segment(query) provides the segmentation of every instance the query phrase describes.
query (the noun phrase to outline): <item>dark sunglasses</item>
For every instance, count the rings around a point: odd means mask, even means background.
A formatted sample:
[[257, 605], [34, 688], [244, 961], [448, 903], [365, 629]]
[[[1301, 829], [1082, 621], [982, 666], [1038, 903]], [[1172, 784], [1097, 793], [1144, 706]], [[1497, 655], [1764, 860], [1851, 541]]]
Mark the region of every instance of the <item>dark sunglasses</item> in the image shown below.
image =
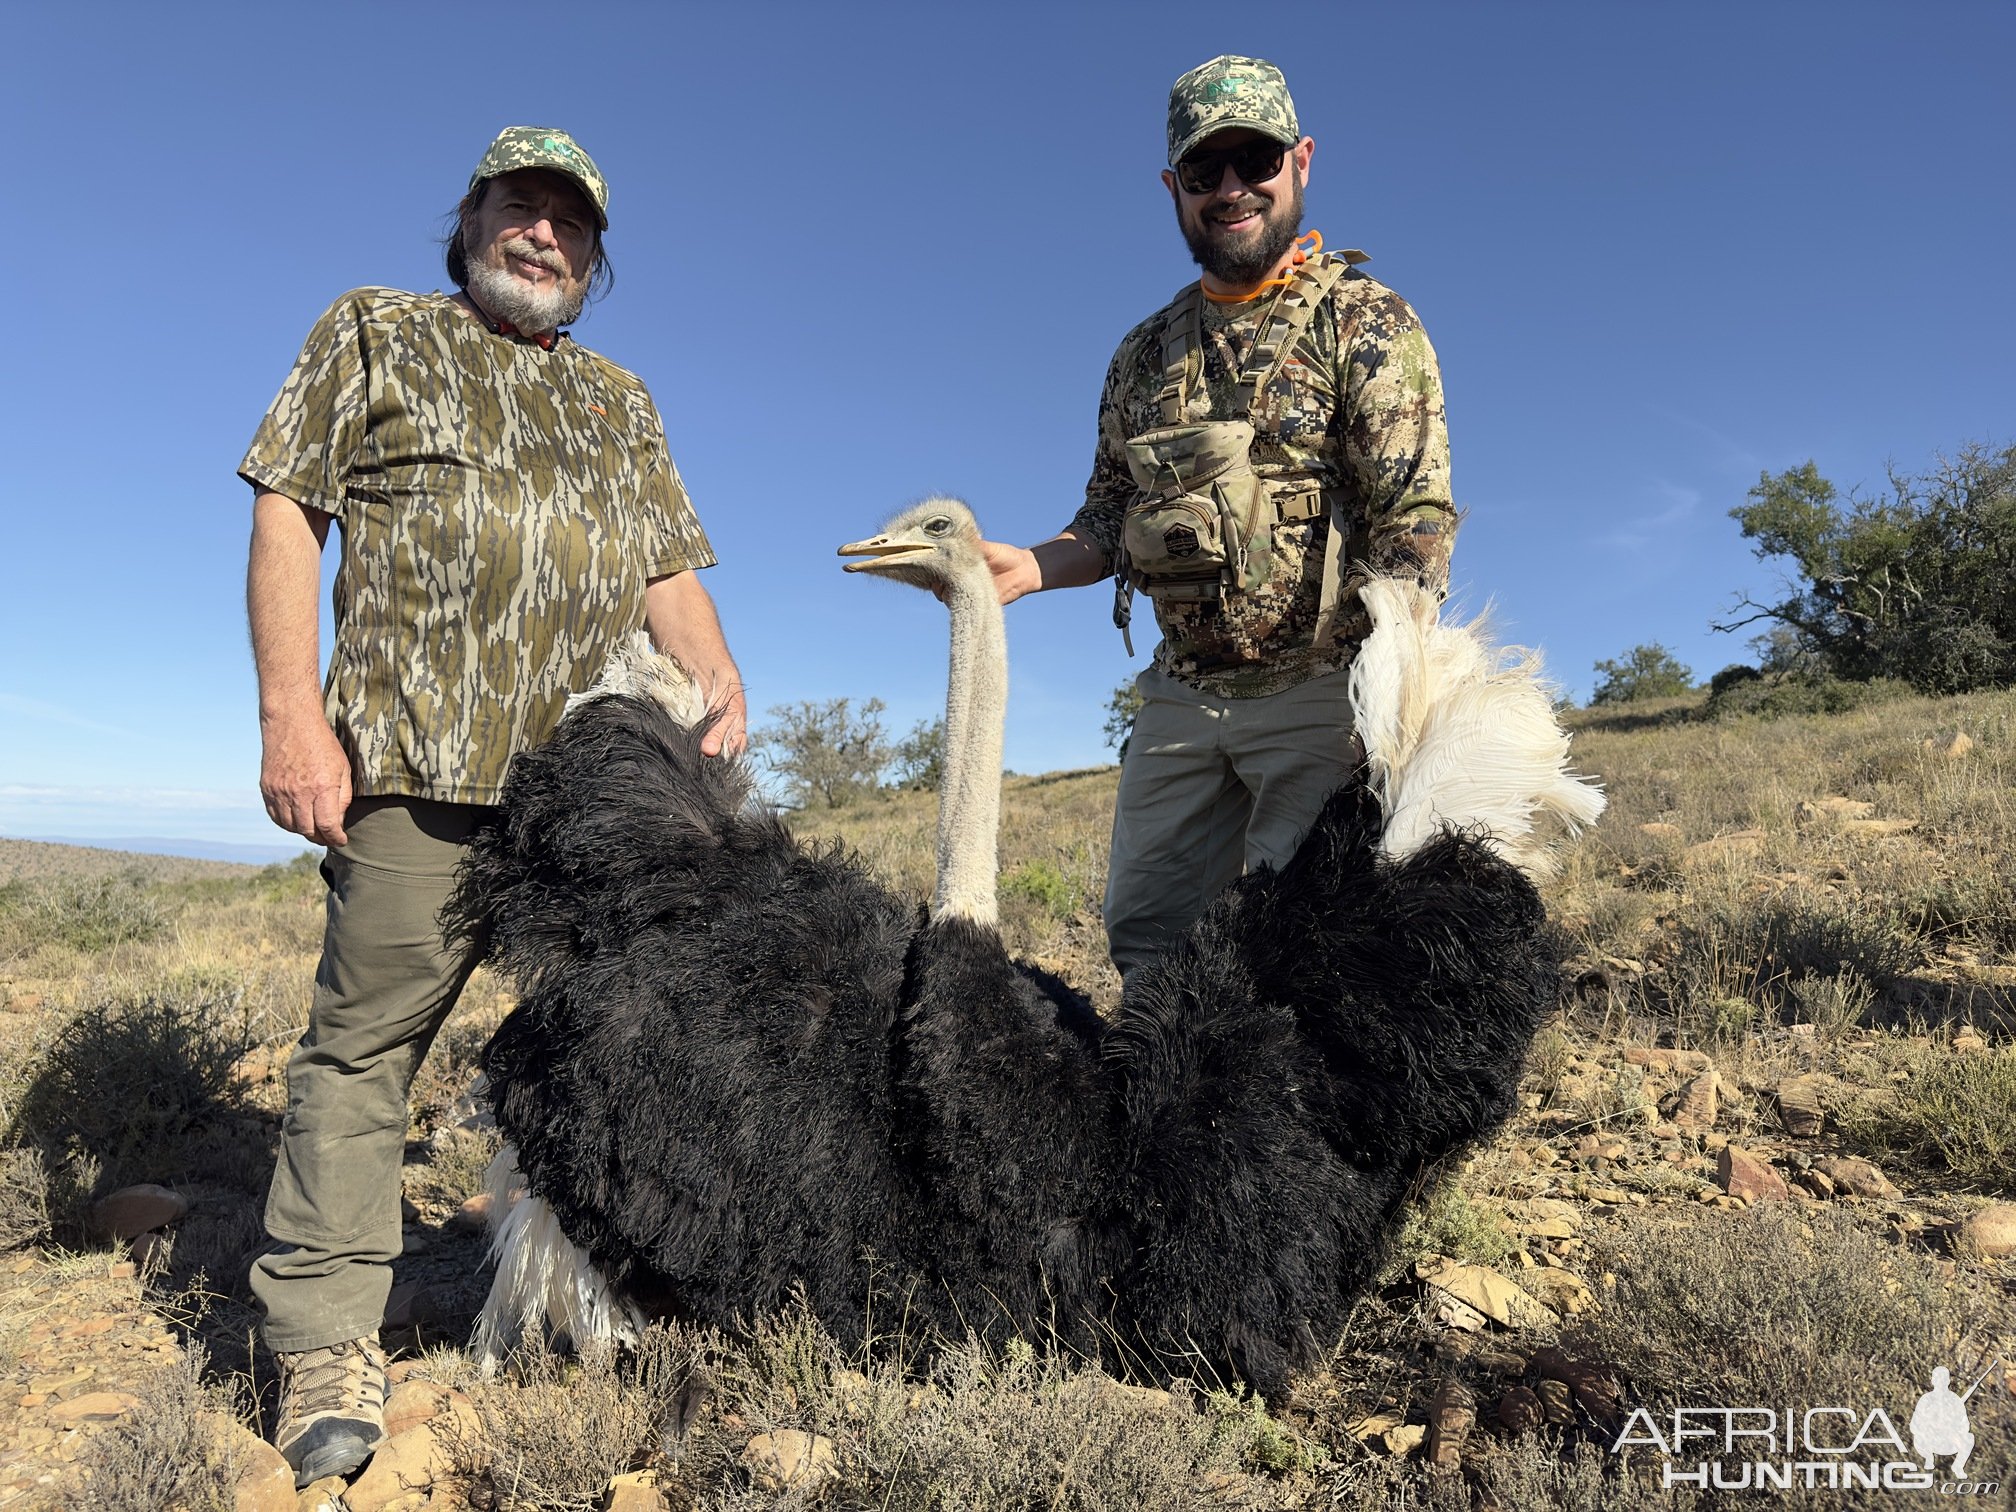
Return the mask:
[[1188, 155], [1174, 166], [1179, 185], [1188, 193], [1200, 195], [1214, 192], [1221, 182], [1224, 168], [1229, 165], [1242, 183], [1251, 186], [1271, 180], [1281, 172], [1287, 151], [1284, 145], [1266, 140], [1258, 140], [1220, 151], [1198, 152]]

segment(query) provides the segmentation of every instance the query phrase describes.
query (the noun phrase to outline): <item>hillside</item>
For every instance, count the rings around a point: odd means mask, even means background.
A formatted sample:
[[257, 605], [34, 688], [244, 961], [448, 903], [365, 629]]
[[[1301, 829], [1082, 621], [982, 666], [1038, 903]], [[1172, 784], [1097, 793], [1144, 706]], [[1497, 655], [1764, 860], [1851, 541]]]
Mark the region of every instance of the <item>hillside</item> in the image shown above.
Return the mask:
[[[1576, 714], [1575, 764], [1605, 781], [1612, 807], [1545, 889], [1566, 956], [1562, 1009], [1529, 1056], [1520, 1115], [1484, 1149], [1427, 1179], [1385, 1273], [1324, 1369], [1268, 1405], [1204, 1384], [1194, 1398], [1134, 1390], [1038, 1350], [997, 1359], [956, 1352], [921, 1380], [890, 1358], [845, 1359], [802, 1318], [772, 1320], [737, 1342], [676, 1330], [653, 1340], [647, 1370], [531, 1360], [499, 1382], [477, 1381], [458, 1348], [487, 1278], [464, 1212], [492, 1144], [465, 1102], [479, 1046], [509, 1002], [482, 973], [416, 1084], [395, 1344], [412, 1372], [463, 1392], [471, 1414], [457, 1462], [486, 1488], [426, 1505], [506, 1504], [498, 1464], [540, 1478], [518, 1505], [594, 1507], [610, 1478], [648, 1459], [671, 1507], [804, 1506], [750, 1455], [756, 1435], [803, 1431], [828, 1445], [835, 1507], [1662, 1508], [1712, 1504], [1661, 1484], [1715, 1453], [1611, 1452], [1629, 1410], [1670, 1426], [1676, 1406], [1880, 1409], [1902, 1429], [1935, 1364], [1982, 1384], [1967, 1402], [1992, 1505], [2016, 1474], [2016, 890], [2008, 860], [2016, 848], [2016, 694], [1888, 701], [1841, 714], [1706, 724], [1687, 700]], [[0, 1186], [0, 1368], [16, 1385], [0, 1415], [0, 1490], [126, 1463], [130, 1436], [59, 1416], [87, 1391], [139, 1388], [166, 1315], [207, 1348], [210, 1381], [269, 1382], [270, 1364], [248, 1350], [244, 1280], [284, 1094], [278, 1074], [311, 992], [322, 902], [311, 868], [114, 879], [106, 892], [31, 879], [0, 898], [0, 1076], [15, 1141]], [[1097, 915], [1116, 769], [1007, 779], [1001, 844], [1003, 931], [1015, 949], [1111, 1002]], [[795, 819], [801, 833], [838, 838], [920, 900], [930, 887], [933, 798], [905, 793]], [[76, 1227], [86, 1197], [136, 1179], [173, 1184], [192, 1206], [138, 1277]], [[1820, 1486], [1771, 1504], [1895, 1506], [1896, 1496]], [[175, 1398], [184, 1423], [205, 1401], [185, 1379]], [[68, 1154], [28, 1135], [65, 1128]]]
[[18, 881], [44, 881], [60, 878], [96, 878], [108, 876], [130, 876], [150, 882], [179, 882], [193, 879], [244, 876], [259, 868], [236, 862], [206, 860], [0, 837], [0, 885]]

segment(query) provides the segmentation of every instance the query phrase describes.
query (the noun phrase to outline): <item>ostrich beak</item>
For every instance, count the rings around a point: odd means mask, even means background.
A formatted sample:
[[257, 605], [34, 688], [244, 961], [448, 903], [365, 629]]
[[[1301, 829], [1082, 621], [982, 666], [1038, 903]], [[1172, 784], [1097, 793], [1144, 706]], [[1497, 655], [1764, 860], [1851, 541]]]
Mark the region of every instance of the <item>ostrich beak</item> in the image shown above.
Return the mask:
[[893, 567], [934, 553], [935, 547], [921, 542], [901, 540], [886, 534], [840, 546], [838, 556], [863, 559], [845, 563], [843, 570], [849, 572], [874, 571]]

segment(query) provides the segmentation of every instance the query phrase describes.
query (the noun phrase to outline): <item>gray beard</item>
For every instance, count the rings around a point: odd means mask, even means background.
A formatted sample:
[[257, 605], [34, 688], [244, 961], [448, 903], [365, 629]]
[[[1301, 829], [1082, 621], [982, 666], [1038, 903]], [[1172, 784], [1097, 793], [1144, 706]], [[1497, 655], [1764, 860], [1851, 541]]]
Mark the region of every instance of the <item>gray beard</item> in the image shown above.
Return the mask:
[[1285, 204], [1278, 197], [1263, 211], [1263, 224], [1257, 235], [1237, 245], [1210, 239], [1200, 215], [1195, 226], [1185, 221], [1180, 204], [1177, 209], [1179, 226], [1194, 261], [1213, 277], [1232, 287], [1252, 284], [1267, 276], [1293, 245], [1299, 233], [1303, 208], [1301, 183], [1291, 175], [1291, 193]]
[[468, 286], [478, 303], [496, 320], [507, 322], [525, 334], [544, 334], [572, 324], [580, 314], [585, 298], [585, 287], [577, 283], [558, 284], [550, 291], [539, 291], [512, 273], [472, 259], [467, 264]]

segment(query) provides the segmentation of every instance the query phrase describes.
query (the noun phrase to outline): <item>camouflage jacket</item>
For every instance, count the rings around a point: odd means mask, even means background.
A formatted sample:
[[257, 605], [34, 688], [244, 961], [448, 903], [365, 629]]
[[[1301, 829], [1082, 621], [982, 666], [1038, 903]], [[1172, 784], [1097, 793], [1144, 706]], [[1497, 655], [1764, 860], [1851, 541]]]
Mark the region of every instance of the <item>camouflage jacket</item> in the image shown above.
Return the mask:
[[[1220, 697], [1263, 696], [1346, 666], [1371, 627], [1352, 586], [1360, 563], [1382, 572], [1414, 572], [1428, 585], [1445, 590], [1454, 525], [1442, 388], [1435, 354], [1411, 306], [1377, 281], [1353, 269], [1337, 285], [1256, 408], [1252, 463], [1262, 478], [1315, 478], [1341, 498], [1349, 533], [1342, 559], [1350, 566], [1333, 632], [1321, 646], [1314, 643], [1330, 520], [1325, 517], [1273, 524], [1272, 576], [1255, 591], [1216, 602], [1158, 602], [1155, 665], [1185, 684]], [[1098, 443], [1085, 501], [1070, 527], [1106, 550], [1110, 571], [1125, 509], [1137, 493], [1123, 450], [1126, 440], [1164, 424], [1155, 401], [1162, 382], [1162, 340], [1174, 301], [1127, 333], [1111, 362], [1100, 401]], [[1242, 417], [1245, 393], [1235, 379], [1271, 303], [1264, 298], [1240, 305], [1203, 304], [1203, 376], [1184, 417], [1186, 424]]]
[[565, 339], [550, 349], [494, 334], [443, 295], [365, 288], [344, 295], [318, 320], [239, 468], [247, 482], [337, 517], [342, 538], [325, 712], [350, 758], [358, 796], [395, 794], [474, 804], [496, 801], [510, 756], [543, 740], [557, 723], [566, 697], [595, 678], [610, 647], [643, 624], [647, 580], [715, 561], [666, 448], [660, 416], [636, 376]]

